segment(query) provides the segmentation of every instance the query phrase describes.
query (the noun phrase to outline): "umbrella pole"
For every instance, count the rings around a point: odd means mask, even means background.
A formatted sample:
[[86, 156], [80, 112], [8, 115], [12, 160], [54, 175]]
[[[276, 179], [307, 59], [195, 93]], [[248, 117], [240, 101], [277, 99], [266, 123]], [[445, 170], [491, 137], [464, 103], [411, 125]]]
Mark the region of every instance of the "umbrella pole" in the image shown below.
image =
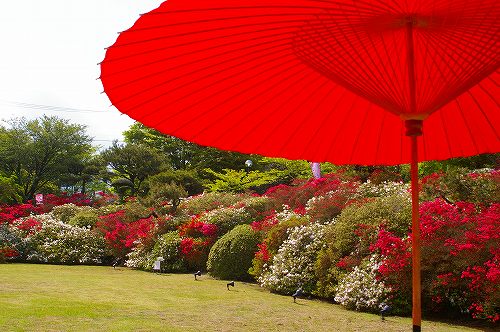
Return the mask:
[[[411, 166], [410, 170], [411, 174], [412, 210], [412, 310], [413, 332], [421, 331], [421, 294], [420, 237], [419, 214], [419, 197], [418, 174], [418, 146], [417, 137], [422, 135], [422, 120], [418, 119], [405, 120], [406, 130], [406, 135], [411, 138]], [[413, 28], [416, 23], [414, 17], [409, 16], [406, 24], [407, 48], [408, 80], [409, 85], [410, 111], [411, 114], [416, 114], [416, 97], [414, 51]]]
[[411, 166], [410, 170], [411, 174], [412, 223], [412, 309], [413, 331], [421, 331], [421, 252], [420, 235], [419, 212], [419, 196], [418, 173], [418, 150], [417, 136], [411, 136]]

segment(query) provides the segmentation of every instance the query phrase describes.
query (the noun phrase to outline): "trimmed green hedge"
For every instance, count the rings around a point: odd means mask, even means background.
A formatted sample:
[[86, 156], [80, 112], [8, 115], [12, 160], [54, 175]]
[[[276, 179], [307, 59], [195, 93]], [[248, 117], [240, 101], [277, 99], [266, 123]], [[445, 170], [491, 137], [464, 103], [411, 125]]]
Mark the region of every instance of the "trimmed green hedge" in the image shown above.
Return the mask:
[[212, 276], [222, 279], [251, 280], [248, 270], [252, 265], [252, 260], [257, 250], [257, 244], [261, 242], [261, 237], [259, 233], [253, 231], [249, 225], [239, 225], [218, 240], [211, 249], [206, 267]]

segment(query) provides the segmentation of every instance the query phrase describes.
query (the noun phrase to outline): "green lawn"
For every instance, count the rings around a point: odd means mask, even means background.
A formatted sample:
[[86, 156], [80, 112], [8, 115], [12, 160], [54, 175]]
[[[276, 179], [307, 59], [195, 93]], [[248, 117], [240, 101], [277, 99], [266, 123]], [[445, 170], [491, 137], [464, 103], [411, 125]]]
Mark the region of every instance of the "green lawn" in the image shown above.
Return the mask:
[[[290, 297], [272, 294], [256, 285], [238, 282], [229, 292], [226, 288], [226, 282], [203, 276], [197, 282], [192, 275], [181, 274], [161, 275], [122, 268], [79, 266], [30, 265], [24, 264], [0, 264], [0, 331], [150, 331], [154, 330], [169, 331], [385, 331], [411, 331], [411, 318], [390, 317], [384, 322], [376, 315], [347, 311], [339, 306], [316, 300], [299, 300], [295, 305]], [[437, 322], [423, 321], [424, 331], [488, 331], [483, 328], [476, 328]]]

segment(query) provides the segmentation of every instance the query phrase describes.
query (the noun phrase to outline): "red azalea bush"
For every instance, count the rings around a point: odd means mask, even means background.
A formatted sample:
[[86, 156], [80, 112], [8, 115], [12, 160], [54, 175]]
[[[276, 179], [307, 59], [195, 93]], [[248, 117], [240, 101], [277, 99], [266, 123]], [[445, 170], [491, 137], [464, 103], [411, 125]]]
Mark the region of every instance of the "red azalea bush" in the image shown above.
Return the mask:
[[100, 221], [96, 224], [96, 228], [103, 234], [109, 249], [113, 255], [118, 258], [124, 258], [126, 254], [130, 252], [132, 248], [136, 245], [137, 241], [143, 241], [154, 236], [153, 231], [158, 224], [158, 221], [151, 217], [139, 219], [131, 222], [126, 222], [126, 214], [125, 210], [120, 210], [116, 212], [99, 217]]
[[424, 203], [420, 206], [422, 237], [422, 264], [425, 286], [432, 297], [433, 307], [437, 310], [448, 307], [464, 312], [468, 312], [475, 318], [480, 318], [492, 321], [500, 321], [500, 204], [496, 203], [488, 207], [481, 207], [472, 203], [458, 202], [452, 205], [440, 199]]
[[340, 175], [332, 173], [330, 174], [326, 174], [323, 178], [306, 180], [296, 180], [291, 186], [280, 184], [280, 185], [269, 188], [264, 195], [276, 201], [276, 207], [280, 207], [283, 205], [288, 205], [291, 209], [304, 208], [309, 200], [313, 197], [320, 196], [332, 191], [337, 191], [342, 184], [343, 180]]
[[0, 206], [0, 224], [5, 223], [11, 223], [15, 220], [22, 217], [26, 217], [32, 214], [38, 214], [43, 213], [43, 208], [40, 206], [35, 206], [26, 202], [25, 204], [20, 204], [9, 206]]
[[338, 216], [345, 207], [352, 202], [352, 200], [358, 190], [359, 184], [356, 182], [340, 182], [334, 190], [328, 192], [320, 196], [316, 196], [312, 198], [307, 202], [306, 211], [312, 221], [326, 222], [331, 221], [334, 217]]
[[19, 254], [16, 250], [6, 246], [0, 248], [0, 263], [4, 263], [7, 259], [17, 257]]
[[[473, 318], [485, 319], [495, 322], [500, 321], [500, 204], [493, 204], [487, 208], [466, 202], [448, 203], [441, 199], [436, 200], [422, 203], [420, 207], [422, 258], [422, 295], [424, 307], [441, 313], [470, 313]], [[411, 242], [409, 237], [402, 238], [381, 228], [376, 239], [370, 246], [370, 250], [379, 254], [381, 258], [381, 264], [378, 270], [380, 277], [391, 289], [393, 302], [398, 309], [410, 310], [409, 303], [411, 287]]]
[[36, 215], [49, 212], [51, 211], [53, 207], [70, 203], [80, 206], [89, 206], [93, 204], [93, 201], [84, 194], [78, 193], [68, 195], [63, 193], [63, 194], [59, 196], [52, 194], [44, 195], [43, 203], [38, 205], [34, 205], [30, 203], [26, 203], [9, 206], [0, 206], [0, 223], [11, 223], [15, 220], [22, 217], [26, 217], [30, 215]]
[[219, 228], [215, 225], [201, 221], [199, 215], [192, 217], [190, 221], [180, 226], [179, 227], [179, 234], [181, 237], [180, 249], [181, 255], [192, 269], [205, 269], [206, 263], [208, 259], [208, 255], [212, 246], [215, 242], [218, 234]]

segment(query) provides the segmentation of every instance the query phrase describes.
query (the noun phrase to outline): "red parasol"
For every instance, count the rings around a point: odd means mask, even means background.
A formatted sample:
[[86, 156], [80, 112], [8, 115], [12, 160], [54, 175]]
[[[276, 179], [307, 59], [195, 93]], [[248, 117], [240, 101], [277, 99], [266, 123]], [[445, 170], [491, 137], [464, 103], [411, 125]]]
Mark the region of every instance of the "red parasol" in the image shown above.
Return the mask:
[[[436, 160], [500, 151], [500, 95], [499, 91], [500, 37], [500, 2], [496, 0], [251, 0], [169, 0], [153, 11], [144, 15], [109, 48], [101, 66], [104, 89], [112, 102], [120, 111], [145, 124], [166, 133], [197, 143], [240, 152], [346, 164], [396, 164], [412, 162], [412, 187], [417, 188], [417, 161]], [[418, 190], [413, 190], [413, 320], [415, 329], [420, 330], [420, 254], [418, 216]]]

